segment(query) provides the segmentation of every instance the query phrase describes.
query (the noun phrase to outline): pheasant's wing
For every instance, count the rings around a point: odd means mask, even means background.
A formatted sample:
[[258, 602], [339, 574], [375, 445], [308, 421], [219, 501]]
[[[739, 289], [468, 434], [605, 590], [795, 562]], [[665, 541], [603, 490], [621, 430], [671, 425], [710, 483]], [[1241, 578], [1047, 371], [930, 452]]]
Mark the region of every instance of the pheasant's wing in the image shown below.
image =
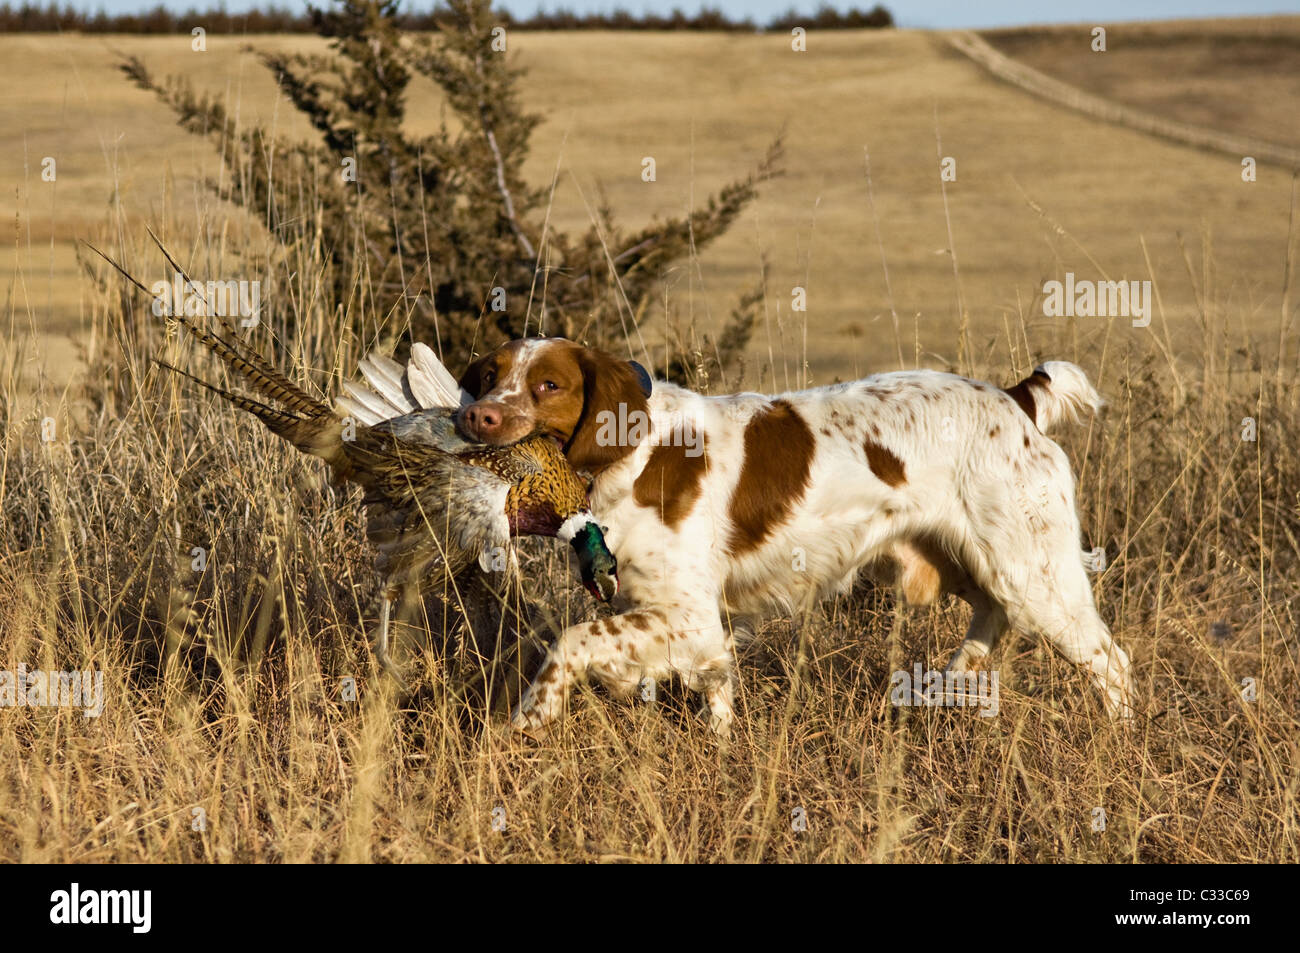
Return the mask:
[[379, 422], [371, 428], [378, 432], [389, 433], [403, 442], [436, 448], [445, 452], [459, 454], [481, 446], [468, 441], [457, 432], [452, 408], [437, 408], [416, 411]]
[[403, 367], [388, 357], [373, 352], [357, 363], [366, 383], [345, 380], [342, 385], [343, 393], [335, 399], [335, 407], [341, 415], [350, 416], [360, 423], [369, 426], [377, 424], [382, 421], [418, 410], [420, 406], [407, 383]]
[[393, 448], [391, 463], [366, 481], [367, 535], [378, 551], [376, 568], [393, 582], [419, 582], [440, 568], [454, 575], [477, 557], [485, 569], [491, 568], [493, 557], [509, 543], [510, 525], [506, 515], [506, 499], [511, 486], [490, 470], [468, 464], [435, 448], [402, 443], [389, 435]]
[[458, 385], [457, 380], [445, 367], [431, 348], [421, 342], [414, 342], [411, 347], [410, 360], [406, 369], [406, 380], [409, 388], [422, 408], [446, 407], [457, 408], [472, 402], [474, 397]]
[[342, 386], [344, 393], [337, 398], [336, 406], [341, 414], [352, 417], [362, 424], [372, 426], [386, 420], [420, 411], [446, 408], [452, 410], [472, 401], [472, 397], [458, 385], [455, 379], [428, 346], [418, 342], [412, 345], [410, 360], [405, 367], [388, 357], [377, 353], [371, 353], [361, 360], [358, 367], [366, 382], [345, 381]]
[[404, 448], [430, 448], [439, 471], [422, 482], [417, 502], [425, 517], [424, 523], [449, 540], [455, 541], [464, 550], [478, 556], [485, 570], [490, 569], [494, 549], [507, 546], [511, 529], [505, 505], [510, 492], [508, 467], [500, 466], [501, 458], [509, 456], [508, 450], [487, 450], [478, 462], [462, 458], [460, 454], [483, 448], [466, 440], [457, 432], [451, 408], [433, 408], [404, 415], [380, 422], [371, 429], [373, 433], [389, 435]]

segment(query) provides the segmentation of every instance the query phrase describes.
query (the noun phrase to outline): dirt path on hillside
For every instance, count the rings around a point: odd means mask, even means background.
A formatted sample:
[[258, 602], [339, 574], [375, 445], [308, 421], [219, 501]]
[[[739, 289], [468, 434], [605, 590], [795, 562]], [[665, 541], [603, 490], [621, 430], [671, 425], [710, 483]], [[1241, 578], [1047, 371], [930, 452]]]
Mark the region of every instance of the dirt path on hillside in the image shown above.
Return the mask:
[[1300, 151], [1281, 144], [1167, 119], [1093, 94], [1049, 76], [1000, 52], [976, 33], [962, 31], [945, 35], [949, 44], [992, 74], [1024, 91], [1100, 120], [1121, 125], [1155, 136], [1191, 146], [1241, 157], [1250, 156], [1257, 160], [1291, 168], [1300, 167]]

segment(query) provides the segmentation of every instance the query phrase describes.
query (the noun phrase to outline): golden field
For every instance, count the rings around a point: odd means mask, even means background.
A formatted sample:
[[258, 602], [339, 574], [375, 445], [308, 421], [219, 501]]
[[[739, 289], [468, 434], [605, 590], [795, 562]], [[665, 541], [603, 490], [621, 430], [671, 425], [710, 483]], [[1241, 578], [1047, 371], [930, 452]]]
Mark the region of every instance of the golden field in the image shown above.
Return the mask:
[[[793, 53], [782, 36], [591, 34], [518, 34], [512, 52], [529, 71], [524, 103], [547, 118], [534, 137], [529, 177], [544, 185], [560, 169], [551, 216], [558, 227], [585, 227], [602, 184], [620, 221], [632, 225], [683, 211], [752, 166], [783, 126], [787, 132], [786, 175], [767, 188], [746, 218], [673, 280], [674, 311], [709, 327], [755, 282], [761, 255], [771, 262], [770, 328], [774, 342], [784, 329], [792, 375], [807, 356], [812, 384], [896, 366], [898, 351], [881, 247], [904, 342], [919, 343], [928, 364], [956, 363], [960, 299], [977, 354], [1005, 342], [1007, 320], [1023, 318], [1046, 341], [1065, 330], [1035, 308], [1044, 282], [1067, 272], [1154, 282], [1160, 297], [1158, 322], [1178, 340], [1202, 311], [1185, 262], [1213, 261], [1215, 280], [1206, 290], [1245, 333], [1259, 318], [1280, 313], [1291, 188], [1290, 170], [1261, 165], [1255, 184], [1241, 182], [1239, 159], [1191, 150], [1060, 110], [994, 80], [928, 32], [867, 32], [816, 34], [808, 53]], [[127, 83], [114, 67], [122, 55], [139, 54], [159, 76], [177, 74], [291, 137], [307, 132], [246, 46], [322, 50], [314, 38], [209, 38], [207, 53], [191, 52], [188, 37], [0, 36], [8, 93], [0, 109], [6, 156], [0, 214], [15, 227], [0, 273], [17, 327], [43, 336], [77, 334], [87, 326], [88, 310], [76, 260], [75, 241], [151, 224], [189, 234], [221, 234], [230, 217], [200, 185], [218, 173], [209, 147], [178, 129], [163, 106]], [[1070, 42], [1094, 63], [1098, 88], [1162, 111], [1193, 76], [1198, 87], [1173, 117], [1286, 143], [1300, 106], [1294, 60], [1242, 70], [1241, 64], [1300, 46], [1300, 18], [1211, 22], [1203, 30], [1231, 37], [1265, 31], [1268, 41], [1236, 41], [1216, 72], [1213, 56], [1156, 59], [1149, 45], [1125, 50], [1126, 29], [1113, 29], [1107, 54], [1091, 54], [1085, 27], [1062, 41], [1060, 28], [1044, 33], [1042, 66], [1061, 61], [1071, 82], [1089, 74], [1059, 49]], [[431, 129], [444, 119], [432, 84], [416, 80], [408, 113]], [[938, 174], [939, 146], [958, 163], [946, 214]], [[790, 288], [808, 289], [808, 312], [790, 314]], [[1105, 328], [1095, 320], [1067, 331], [1094, 340]], [[58, 182], [41, 182], [40, 161], [57, 159]], [[644, 156], [656, 158], [657, 182], [640, 181]], [[755, 341], [754, 359], [767, 359], [766, 333]], [[869, 152], [875, 217], [864, 173]], [[960, 282], [949, 258], [949, 219]], [[59, 359], [53, 373], [66, 380], [68, 363]]]
[[[686, 692], [666, 686], [657, 704], [622, 704], [593, 689], [576, 695], [563, 727], [541, 744], [509, 735], [501, 715], [457, 698], [455, 687], [480, 661], [468, 643], [403, 648], [412, 694], [377, 676], [365, 645], [373, 583], [355, 499], [236, 413], [157, 375], [147, 358], [185, 348], [155, 322], [117, 323], [117, 296], [91, 280], [74, 244], [81, 237], [154, 268], [143, 227], [151, 224], [195, 262], [219, 261], [229, 247], [263, 253], [257, 225], [214, 203], [200, 182], [220, 173], [207, 146], [177, 130], [163, 108], [113, 70], [120, 53], [140, 53], [159, 75], [179, 73], [293, 136], [305, 134], [242, 43], [319, 48], [308, 39], [210, 39], [208, 53], [191, 53], [187, 38], [0, 36], [6, 83], [3, 212], [15, 226], [4, 272], [9, 345], [0, 367], [0, 670], [94, 668], [106, 674], [105, 712], [0, 708], [0, 861], [227, 862], [359, 861], [1286, 862], [1300, 861], [1300, 685], [1296, 675], [1300, 551], [1294, 182], [1291, 170], [1260, 164], [1256, 183], [1242, 182], [1240, 162], [1069, 113], [989, 77], [932, 33], [904, 31], [813, 35], [804, 55], [779, 36], [524, 33], [510, 39], [528, 74], [527, 103], [547, 117], [535, 136], [530, 173], [544, 183], [560, 168], [551, 216], [563, 227], [585, 225], [600, 183], [625, 224], [683, 211], [747, 169], [784, 126], [787, 168], [737, 225], [669, 283], [666, 309], [687, 327], [714, 328], [768, 258], [769, 295], [742, 384], [772, 390], [905, 366], [950, 367], [1006, 385], [1046, 358], [1077, 360], [1111, 403], [1101, 418], [1058, 435], [1075, 464], [1085, 547], [1107, 550], [1094, 590], [1103, 617], [1134, 659], [1142, 712], [1130, 727], [1108, 723], [1087, 680], [1038, 642], [1009, 633], [990, 660], [1003, 680], [1000, 715], [889, 705], [890, 672], [945, 661], [966, 628], [964, 603], [909, 610], [867, 585], [805, 618], [771, 617], [741, 651], [737, 738], [719, 748]], [[1008, 52], [1082, 86], [1185, 121], [1294, 144], [1300, 20], [1147, 25], [1127, 48], [1118, 28], [1095, 72], [1073, 51], [1088, 29], [990, 38]], [[1097, 279], [1152, 280], [1157, 299], [1153, 323], [1044, 317], [1042, 283], [1070, 272]], [[559, 626], [596, 613], [556, 543], [524, 542], [525, 591], [541, 609], [530, 653]], [[307, 321], [299, 344], [318, 372], [350, 372], [356, 357], [337, 328]], [[421, 123], [442, 119], [432, 88], [415, 91]], [[196, 577], [188, 553], [199, 540], [213, 552], [210, 568]], [[1174, 62], [1196, 71], [1194, 94], [1178, 98]], [[957, 159], [957, 179], [940, 191], [939, 156]], [[808, 289], [808, 312], [790, 313], [792, 287]], [[641, 157], [656, 157], [658, 182], [640, 181]], [[57, 157], [57, 182], [40, 181], [42, 157]], [[662, 335], [662, 315], [647, 316], [647, 337]]]

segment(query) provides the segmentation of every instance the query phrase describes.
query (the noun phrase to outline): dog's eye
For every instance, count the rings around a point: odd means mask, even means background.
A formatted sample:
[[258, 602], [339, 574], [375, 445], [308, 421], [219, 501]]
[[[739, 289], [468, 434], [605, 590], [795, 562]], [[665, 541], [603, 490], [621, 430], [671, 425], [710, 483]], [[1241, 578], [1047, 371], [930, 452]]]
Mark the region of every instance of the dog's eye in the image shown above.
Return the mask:
[[546, 380], [541, 386], [542, 391], [553, 391], [558, 390], [558, 386], [554, 381]]

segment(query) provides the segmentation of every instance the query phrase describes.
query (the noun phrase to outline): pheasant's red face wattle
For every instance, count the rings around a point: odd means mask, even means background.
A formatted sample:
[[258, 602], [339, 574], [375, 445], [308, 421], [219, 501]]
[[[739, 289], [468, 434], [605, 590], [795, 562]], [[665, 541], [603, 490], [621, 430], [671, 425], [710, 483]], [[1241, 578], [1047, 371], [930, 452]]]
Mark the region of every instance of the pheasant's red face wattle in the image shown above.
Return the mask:
[[558, 533], [563, 520], [552, 507], [545, 505], [520, 505], [513, 513], [507, 513], [511, 536], [531, 535], [553, 537]]

